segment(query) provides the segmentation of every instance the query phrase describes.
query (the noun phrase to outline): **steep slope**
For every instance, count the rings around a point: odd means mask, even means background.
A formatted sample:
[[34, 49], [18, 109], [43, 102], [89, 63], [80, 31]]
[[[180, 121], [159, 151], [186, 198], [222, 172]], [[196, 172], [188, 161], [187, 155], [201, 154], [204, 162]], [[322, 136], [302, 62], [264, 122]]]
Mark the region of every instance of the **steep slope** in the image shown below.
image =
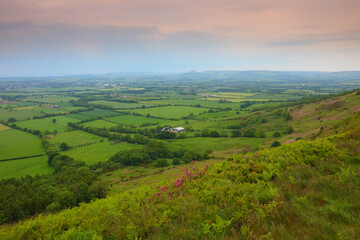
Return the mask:
[[[348, 94], [340, 94], [336, 97], [331, 98], [317, 102], [297, 106], [289, 108], [292, 117], [291, 124], [295, 131], [293, 134], [285, 136], [281, 141], [287, 143], [295, 141], [298, 138], [303, 138], [307, 139], [316, 137], [321, 129], [321, 131], [330, 127], [331, 128], [341, 122], [341, 120], [345, 119], [355, 113], [360, 112], [360, 92], [358, 89], [357, 91], [353, 91]], [[334, 135], [336, 132], [332, 132]]]

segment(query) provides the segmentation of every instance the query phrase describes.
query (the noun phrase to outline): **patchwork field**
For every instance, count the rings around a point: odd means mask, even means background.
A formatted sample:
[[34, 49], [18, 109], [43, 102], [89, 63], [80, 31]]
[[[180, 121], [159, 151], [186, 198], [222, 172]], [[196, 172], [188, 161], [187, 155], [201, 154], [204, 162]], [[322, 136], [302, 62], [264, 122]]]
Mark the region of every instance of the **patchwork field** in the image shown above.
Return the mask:
[[[67, 129], [67, 123], [70, 122], [78, 122], [79, 120], [65, 116], [57, 116], [55, 117], [51, 117], [38, 119], [30, 120], [26, 121], [16, 122], [16, 125], [21, 126], [19, 127], [26, 128], [36, 130], [38, 130], [42, 132], [47, 130], [51, 132], [55, 131], [55, 130], [59, 132], [64, 131]], [[53, 119], [57, 119], [55, 123], [52, 123]]]
[[119, 151], [136, 148], [141, 148], [142, 146], [127, 143], [111, 144], [110, 143], [110, 142], [105, 141], [107, 142], [103, 142], [90, 145], [76, 148], [63, 152], [61, 153], [64, 155], [70, 156], [71, 157], [78, 161], [82, 161], [89, 165], [91, 165], [97, 163], [101, 161], [107, 161], [108, 159]]
[[30, 158], [15, 160], [0, 162], [0, 179], [14, 177], [21, 177], [26, 175], [30, 175], [32, 176], [50, 173], [54, 170], [54, 169], [47, 164], [48, 157], [46, 156], [42, 156], [38, 157]]
[[192, 107], [182, 106], [167, 106], [165, 107], [159, 107], [143, 109], [137, 109], [132, 111], [139, 114], [146, 116], [145, 115], [149, 114], [150, 116], [163, 118], [168, 119], [179, 119], [186, 116], [191, 115], [189, 114], [197, 115], [201, 113], [209, 111], [207, 110], [209, 109]]
[[115, 122], [119, 124], [130, 125], [140, 126], [143, 124], [149, 123], [152, 124], [157, 124], [155, 123], [161, 124], [167, 122], [168, 122], [168, 120], [152, 118], [148, 117], [131, 115], [121, 115], [123, 116], [119, 116], [107, 118], [105, 119], [108, 120], [112, 122]]
[[59, 147], [61, 143], [66, 143], [67, 145], [72, 147], [101, 141], [105, 139], [96, 135], [79, 130], [76, 130], [72, 131], [59, 133], [54, 136], [48, 140], [51, 148], [57, 151], [59, 150]]
[[20, 131], [15, 129], [0, 131], [0, 160], [7, 159], [22, 157], [31, 156], [45, 153], [41, 143], [41, 139], [37, 136], [32, 134]]

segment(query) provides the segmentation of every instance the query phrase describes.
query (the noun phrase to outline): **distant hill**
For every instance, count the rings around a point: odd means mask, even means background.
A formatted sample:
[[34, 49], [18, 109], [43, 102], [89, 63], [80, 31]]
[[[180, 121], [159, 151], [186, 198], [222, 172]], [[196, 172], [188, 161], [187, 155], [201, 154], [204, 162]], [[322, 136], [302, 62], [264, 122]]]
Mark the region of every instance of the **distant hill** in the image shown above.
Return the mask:
[[180, 74], [177, 76], [182, 77], [195, 78], [199, 79], [212, 77], [213, 78], [225, 79], [232, 80], [252, 80], [250, 81], [259, 80], [306, 80], [311, 81], [315, 80], [328, 81], [345, 81], [353, 80], [360, 81], [360, 71], [331, 72], [305, 71], [275, 71], [257, 70], [252, 71], [210, 71], [196, 72], [192, 71], [187, 73]]
[[216, 70], [208, 71], [195, 71], [193, 70], [185, 73], [153, 73], [131, 72], [117, 73], [95, 74], [72, 75], [64, 76], [34, 77], [16, 77], [8, 78], [0, 76], [0, 81], [28, 80], [63, 79], [69, 78], [70, 79], [109, 79], [113, 78], [124, 79], [130, 78], [153, 79], [182, 80], [189, 80], [193, 79], [200, 80], [223, 80], [262, 81], [266, 80], [271, 81], [293, 80], [294, 81], [318, 81], [316, 80], [325, 81], [360, 81], [360, 71], [325, 72], [317, 71], [279, 71], [259, 70], [237, 71], [238, 70], [230, 71], [214, 71]]

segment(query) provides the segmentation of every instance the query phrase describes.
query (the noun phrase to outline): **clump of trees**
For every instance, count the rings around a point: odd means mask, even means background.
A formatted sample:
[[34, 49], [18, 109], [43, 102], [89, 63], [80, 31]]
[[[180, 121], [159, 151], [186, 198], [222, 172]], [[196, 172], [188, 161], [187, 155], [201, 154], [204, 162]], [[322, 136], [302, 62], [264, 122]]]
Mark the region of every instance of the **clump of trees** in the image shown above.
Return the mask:
[[0, 181], [0, 224], [11, 223], [21, 220], [42, 212], [54, 212], [71, 207], [76, 206], [82, 202], [88, 202], [95, 198], [102, 198], [106, 196], [107, 189], [104, 185], [98, 182], [95, 174], [83, 162], [79, 162], [67, 156], [60, 155], [59, 153], [53, 153], [49, 155], [48, 164], [55, 168], [55, 172], [51, 174], [40, 176], [27, 176], [17, 179], [16, 178], [4, 179]]
[[209, 131], [208, 129], [203, 129], [200, 134], [201, 137], [212, 137], [216, 138], [221, 137], [220, 133], [218, 131], [214, 130]]
[[118, 163], [124, 166], [137, 166], [142, 164], [146, 164], [155, 163], [155, 165], [163, 164], [164, 166], [164, 161], [160, 161], [160, 163], [158, 161], [159, 159], [170, 158], [178, 160], [173, 160], [175, 165], [181, 163], [179, 159], [180, 159], [186, 163], [196, 160], [197, 161], [209, 159], [209, 153], [200, 154], [192, 151], [181, 149], [173, 152], [168, 150], [162, 141], [152, 140], [147, 143], [143, 149], [139, 150], [140, 149], [127, 150], [121, 151], [117, 153], [108, 160], [111, 162]]
[[275, 141], [271, 144], [271, 148], [277, 147], [281, 146], [281, 143], [277, 141]]

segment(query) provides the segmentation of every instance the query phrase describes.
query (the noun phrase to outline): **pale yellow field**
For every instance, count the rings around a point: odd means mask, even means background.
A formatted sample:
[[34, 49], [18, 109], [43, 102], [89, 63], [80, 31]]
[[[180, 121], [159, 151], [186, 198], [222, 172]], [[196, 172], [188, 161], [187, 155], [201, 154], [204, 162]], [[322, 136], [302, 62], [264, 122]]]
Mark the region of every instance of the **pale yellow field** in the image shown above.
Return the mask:
[[14, 108], [14, 110], [27, 110], [35, 108], [32, 106], [26, 106], [28, 107], [24, 107]]
[[243, 102], [248, 97], [256, 95], [252, 93], [243, 93], [231, 92], [228, 92], [224, 93], [215, 93], [203, 94], [206, 95], [216, 95], [216, 97], [205, 97], [200, 100], [205, 100], [219, 101], [220, 99], [224, 99], [228, 100], [232, 102]]
[[256, 95], [252, 93], [241, 93], [231, 92], [228, 92], [224, 93], [218, 93], [214, 95], [217, 95], [217, 97], [227, 97], [242, 98]]
[[5, 130], [12, 129], [4, 125], [0, 124], [0, 131]]

